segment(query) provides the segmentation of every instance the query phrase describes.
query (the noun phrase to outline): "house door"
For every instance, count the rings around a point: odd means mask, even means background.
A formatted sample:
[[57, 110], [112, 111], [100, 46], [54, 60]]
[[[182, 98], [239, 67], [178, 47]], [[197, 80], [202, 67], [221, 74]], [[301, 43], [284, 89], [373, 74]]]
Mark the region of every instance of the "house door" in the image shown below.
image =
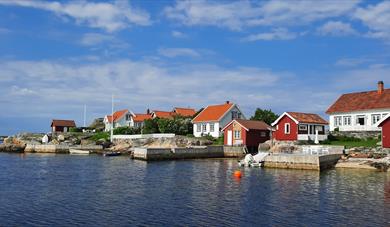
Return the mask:
[[228, 130], [227, 135], [227, 145], [231, 146], [232, 144], [232, 130]]

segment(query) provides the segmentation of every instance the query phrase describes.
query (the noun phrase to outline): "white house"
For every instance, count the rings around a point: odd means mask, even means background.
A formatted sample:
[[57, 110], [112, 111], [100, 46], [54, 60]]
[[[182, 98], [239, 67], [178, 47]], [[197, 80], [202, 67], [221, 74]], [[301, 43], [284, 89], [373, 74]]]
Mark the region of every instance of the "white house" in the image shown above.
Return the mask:
[[111, 129], [112, 121], [113, 119], [113, 128], [124, 127], [124, 126], [133, 127], [134, 125], [133, 116], [135, 116], [134, 113], [131, 112], [126, 109], [124, 110], [122, 110], [114, 112], [113, 117], [111, 115], [107, 115], [105, 116], [103, 121], [105, 125], [105, 131], [110, 131]]
[[200, 137], [206, 135], [210, 135], [216, 138], [220, 137], [222, 134], [222, 128], [223, 128], [234, 119], [246, 119], [242, 113], [242, 112], [236, 104], [230, 103], [228, 100], [225, 104], [219, 105], [214, 105], [208, 106], [202, 111], [192, 120], [193, 124], [193, 135], [196, 137]]
[[384, 89], [384, 83], [379, 80], [377, 90], [371, 91], [351, 93], [341, 95], [334, 104], [330, 106], [326, 113], [330, 116], [329, 121], [329, 127], [330, 131], [340, 130], [341, 131], [378, 131], [382, 130], [376, 124], [390, 112], [390, 89]]

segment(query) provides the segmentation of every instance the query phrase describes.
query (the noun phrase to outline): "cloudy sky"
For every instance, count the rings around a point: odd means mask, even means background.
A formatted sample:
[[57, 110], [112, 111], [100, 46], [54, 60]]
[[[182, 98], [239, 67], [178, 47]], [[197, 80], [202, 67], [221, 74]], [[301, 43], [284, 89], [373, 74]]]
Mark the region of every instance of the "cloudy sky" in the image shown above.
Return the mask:
[[256, 107], [271, 109], [279, 113], [286, 111], [314, 112], [323, 115], [327, 108], [342, 93], [376, 89], [377, 80], [384, 80], [386, 88], [390, 86], [390, 1], [352, 1], [347, 0], [315, 1], [208, 1], [204, 0], [186, 1], [81, 1], [0, 0], [0, 135], [26, 131], [48, 132], [51, 119], [74, 119], [81, 126], [83, 121], [83, 105], [87, 105], [88, 122], [109, 113], [111, 109], [111, 93], [116, 96], [116, 109], [127, 108], [137, 113], [143, 113], [147, 108], [169, 110], [176, 106], [200, 108], [210, 104], [217, 104], [229, 100], [238, 104], [247, 116], [251, 116]]

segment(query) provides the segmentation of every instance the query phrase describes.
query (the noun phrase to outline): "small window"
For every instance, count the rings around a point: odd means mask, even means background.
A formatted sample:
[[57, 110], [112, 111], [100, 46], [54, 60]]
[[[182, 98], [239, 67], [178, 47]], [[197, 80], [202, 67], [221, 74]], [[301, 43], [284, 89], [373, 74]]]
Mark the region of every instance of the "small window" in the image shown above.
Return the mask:
[[201, 124], [197, 124], [196, 126], [197, 130], [197, 132], [201, 132]]
[[234, 138], [236, 139], [240, 139], [241, 137], [241, 131], [237, 130], [235, 130], [234, 133]]
[[214, 132], [214, 123], [210, 123], [210, 132]]
[[323, 126], [316, 126], [316, 130], [319, 132], [323, 132]]
[[261, 137], [266, 137], [266, 132], [261, 132], [261, 136], [260, 134]]
[[206, 132], [206, 124], [202, 124], [202, 132]]
[[351, 120], [351, 116], [344, 116], [343, 118], [343, 122], [345, 126], [350, 126], [352, 122]]
[[307, 125], [299, 125], [299, 130], [306, 131], [307, 131]]
[[285, 134], [290, 134], [290, 125], [291, 124], [287, 123], [285, 125]]
[[372, 117], [372, 125], [374, 125], [378, 122], [380, 121], [381, 117], [381, 115], [379, 114], [373, 114]]

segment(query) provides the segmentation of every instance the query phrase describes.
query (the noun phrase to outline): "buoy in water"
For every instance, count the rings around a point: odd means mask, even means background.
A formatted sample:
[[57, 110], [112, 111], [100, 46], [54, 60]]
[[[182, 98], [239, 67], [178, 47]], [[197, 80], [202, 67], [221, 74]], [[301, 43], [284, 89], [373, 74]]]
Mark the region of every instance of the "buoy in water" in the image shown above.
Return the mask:
[[242, 176], [242, 175], [241, 171], [238, 170], [234, 172], [234, 176], [238, 178], [241, 178]]

